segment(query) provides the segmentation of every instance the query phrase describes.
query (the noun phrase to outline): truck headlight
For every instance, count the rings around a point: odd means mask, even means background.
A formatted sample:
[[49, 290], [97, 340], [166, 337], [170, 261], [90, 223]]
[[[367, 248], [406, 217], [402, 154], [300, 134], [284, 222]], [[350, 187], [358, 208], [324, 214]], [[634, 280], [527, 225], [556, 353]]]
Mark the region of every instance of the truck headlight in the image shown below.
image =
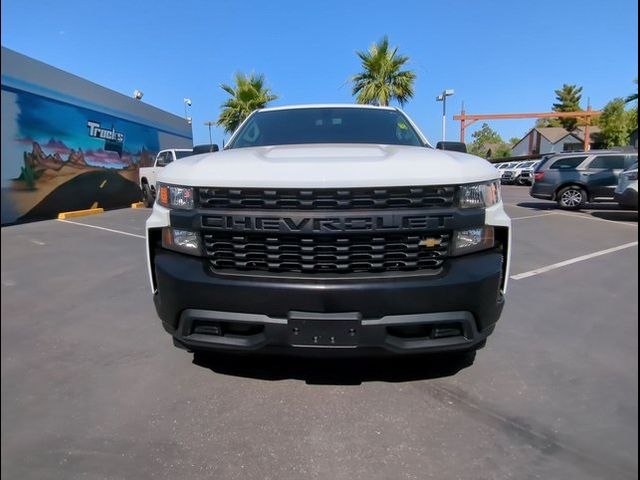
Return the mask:
[[202, 252], [200, 237], [197, 232], [169, 227], [162, 228], [162, 244], [163, 248], [186, 254], [200, 256]]
[[163, 206], [168, 208], [185, 209], [194, 209], [194, 188], [182, 186], [170, 185], [159, 183], [158, 186], [158, 203]]
[[450, 251], [451, 256], [458, 256], [479, 251], [488, 249], [494, 247], [495, 243], [495, 238], [494, 227], [488, 226], [483, 227], [454, 231], [451, 252]]
[[461, 208], [485, 208], [490, 207], [500, 202], [501, 198], [500, 189], [500, 180], [493, 180], [493, 181], [475, 184], [461, 185], [458, 189], [458, 206]]

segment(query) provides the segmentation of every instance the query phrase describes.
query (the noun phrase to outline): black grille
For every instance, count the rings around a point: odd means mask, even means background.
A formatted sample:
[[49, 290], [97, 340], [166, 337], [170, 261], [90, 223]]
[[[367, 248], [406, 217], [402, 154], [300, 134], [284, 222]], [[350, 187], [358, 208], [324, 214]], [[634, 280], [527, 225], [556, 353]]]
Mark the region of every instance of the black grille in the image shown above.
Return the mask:
[[332, 189], [270, 189], [198, 188], [198, 200], [200, 208], [239, 209], [282, 209], [293, 210], [316, 209], [335, 210], [363, 209], [408, 208], [445, 208], [453, 206], [455, 191], [453, 186], [435, 186], [433, 187], [396, 187], [374, 188]]
[[[207, 254], [215, 269], [251, 270], [277, 272], [324, 273], [344, 273], [398, 271], [407, 271], [439, 268], [443, 263], [448, 251], [449, 235], [442, 233], [424, 236], [412, 234], [384, 234], [325, 236], [299, 236], [295, 235], [226, 233], [204, 233], [204, 241]], [[422, 239], [429, 245], [419, 245]]]

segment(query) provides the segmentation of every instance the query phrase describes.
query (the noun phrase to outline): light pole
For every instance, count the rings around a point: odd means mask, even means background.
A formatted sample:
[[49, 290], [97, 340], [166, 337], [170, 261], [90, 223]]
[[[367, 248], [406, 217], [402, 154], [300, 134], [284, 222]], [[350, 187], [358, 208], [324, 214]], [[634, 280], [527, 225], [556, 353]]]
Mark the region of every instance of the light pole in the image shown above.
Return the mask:
[[187, 111], [187, 107], [190, 107], [192, 103], [191, 100], [192, 99], [186, 98], [183, 99], [184, 106], [185, 118], [188, 124], [191, 124], [191, 118], [188, 116]]
[[209, 127], [209, 132], [210, 142], [210, 146], [212, 143], [212, 138], [211, 129], [212, 125], [215, 125], [215, 122], [211, 121], [208, 121], [204, 122], [204, 125]]
[[436, 101], [440, 101], [443, 103], [442, 124], [442, 141], [446, 141], [446, 97], [454, 95], [454, 89], [445, 89], [442, 94], [436, 97]]

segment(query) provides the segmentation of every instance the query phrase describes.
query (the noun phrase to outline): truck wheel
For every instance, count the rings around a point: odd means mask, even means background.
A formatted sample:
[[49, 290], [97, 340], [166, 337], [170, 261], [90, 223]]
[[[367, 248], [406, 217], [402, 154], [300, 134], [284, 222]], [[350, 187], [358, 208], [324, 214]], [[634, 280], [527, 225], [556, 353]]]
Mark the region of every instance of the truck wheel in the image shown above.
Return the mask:
[[145, 207], [149, 208], [153, 206], [154, 200], [153, 194], [149, 185], [145, 183], [142, 187], [143, 202]]
[[586, 204], [587, 198], [586, 192], [581, 188], [577, 186], [569, 186], [560, 190], [557, 194], [557, 202], [559, 207], [563, 209], [575, 210], [581, 208]]

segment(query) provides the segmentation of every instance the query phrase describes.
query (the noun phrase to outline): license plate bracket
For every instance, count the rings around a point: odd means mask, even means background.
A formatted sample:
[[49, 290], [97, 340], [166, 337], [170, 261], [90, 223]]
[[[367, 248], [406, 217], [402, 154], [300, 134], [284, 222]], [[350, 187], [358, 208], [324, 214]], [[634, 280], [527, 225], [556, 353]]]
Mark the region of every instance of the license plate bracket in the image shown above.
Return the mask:
[[289, 344], [296, 347], [341, 348], [354, 348], [358, 346], [358, 340], [361, 323], [358, 314], [309, 314], [305, 312], [291, 313], [288, 318], [289, 336]]

